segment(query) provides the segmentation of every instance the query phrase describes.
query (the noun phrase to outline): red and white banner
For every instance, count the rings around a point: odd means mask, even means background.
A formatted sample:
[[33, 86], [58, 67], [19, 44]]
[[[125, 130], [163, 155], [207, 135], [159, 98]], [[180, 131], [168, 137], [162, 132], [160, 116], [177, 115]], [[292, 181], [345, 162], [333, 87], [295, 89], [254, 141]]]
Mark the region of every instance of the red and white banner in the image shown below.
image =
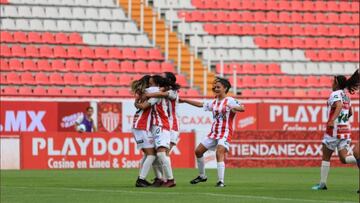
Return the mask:
[[[260, 103], [258, 106], [258, 130], [273, 130], [296, 131], [325, 131], [326, 127], [325, 125], [328, 119], [327, 112], [327, 108], [326, 104], [306, 103]], [[350, 119], [352, 131], [359, 131], [359, 104], [353, 104], [352, 107], [353, 115]]]
[[[314, 167], [320, 165], [322, 153], [322, 146], [321, 141], [323, 136], [322, 132], [297, 131], [293, 132], [277, 131], [249, 131], [247, 132], [243, 132], [235, 133], [230, 144], [230, 149], [226, 159], [227, 166], [236, 168], [243, 167]], [[352, 166], [341, 164], [335, 152], [333, 157], [332, 166]], [[357, 143], [359, 139], [358, 133], [352, 133], [352, 143]]]
[[[136, 143], [131, 133], [115, 133], [111, 134], [107, 133], [53, 133], [25, 133], [21, 134], [21, 169], [79, 169], [83, 168], [87, 169], [96, 168], [138, 168], [142, 157], [141, 151], [136, 148]], [[178, 146], [173, 149], [171, 155], [173, 166], [179, 168], [194, 168], [194, 151], [195, 139], [193, 133], [185, 133], [180, 135], [180, 140]]]
[[10, 134], [8, 135], [17, 134], [20, 132], [44, 132], [57, 131], [57, 123], [56, 121], [58, 117], [57, 104], [56, 102], [33, 102], [11, 101], [0, 101], [0, 131], [2, 135]]

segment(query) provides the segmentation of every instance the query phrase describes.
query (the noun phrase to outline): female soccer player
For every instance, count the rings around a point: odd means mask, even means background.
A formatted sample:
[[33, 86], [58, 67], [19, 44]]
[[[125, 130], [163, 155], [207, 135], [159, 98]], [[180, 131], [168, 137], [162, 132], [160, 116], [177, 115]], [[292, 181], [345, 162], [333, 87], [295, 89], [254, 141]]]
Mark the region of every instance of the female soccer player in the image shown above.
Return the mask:
[[[169, 160], [166, 155], [166, 151], [170, 149], [170, 124], [168, 110], [168, 103], [167, 99], [163, 98], [152, 98], [142, 103], [137, 103], [136, 106], [137, 108], [145, 110], [151, 107], [152, 109], [152, 123], [151, 132], [154, 137], [157, 159], [161, 164], [164, 171], [165, 179], [166, 177], [166, 182], [161, 185], [163, 187], [172, 187], [177, 186], [174, 179], [171, 165]], [[164, 88], [169, 86], [168, 81], [158, 75], [156, 75], [151, 77], [150, 81], [152, 81], [157, 85]]]
[[[154, 138], [150, 132], [151, 122], [151, 112], [152, 112], [151, 108], [143, 110], [139, 108], [136, 112], [134, 116], [132, 129], [135, 140], [138, 148], [142, 150], [144, 154], [140, 168], [139, 176], [136, 182], [136, 187], [146, 187], [152, 184], [146, 181], [146, 177], [156, 157], [155, 155], [155, 151]], [[154, 87], [149, 87], [149, 83], [150, 77], [149, 75], [145, 75], [140, 79], [133, 82], [131, 86], [132, 92], [134, 92], [136, 97], [135, 104], [141, 102], [141, 98], [145, 93], [158, 91], [158, 88]]]
[[[167, 98], [168, 100], [168, 109], [170, 125], [170, 132], [171, 136], [170, 141], [170, 149], [167, 150], [167, 157], [169, 160], [171, 166], [170, 152], [172, 148], [176, 145], [177, 145], [179, 138], [179, 121], [177, 113], [178, 103], [179, 98], [178, 94], [179, 88], [180, 90], [180, 85], [176, 83], [176, 77], [173, 73], [169, 72], [165, 72], [164, 75], [165, 79], [167, 79], [169, 83], [169, 87], [168, 87], [162, 91], [161, 91], [154, 93], [148, 93], [144, 95], [148, 98]], [[152, 186], [157, 187], [161, 186], [163, 182], [162, 179], [162, 170], [160, 166], [159, 168], [159, 163], [156, 158], [153, 164], [154, 172], [155, 170], [156, 177]]]
[[205, 170], [203, 154], [208, 150], [216, 150], [217, 167], [218, 175], [218, 181], [216, 185], [218, 187], [223, 187], [225, 186], [224, 182], [225, 164], [224, 162], [225, 154], [229, 149], [229, 142], [231, 139], [233, 129], [232, 128], [236, 111], [237, 112], [244, 112], [244, 106], [239, 104], [234, 98], [226, 96], [231, 86], [230, 82], [228, 80], [221, 78], [217, 78], [214, 82], [213, 91], [216, 97], [213, 101], [209, 102], [202, 102], [180, 99], [180, 102], [184, 102], [197, 107], [202, 107], [206, 111], [212, 111], [214, 120], [212, 126], [211, 130], [207, 137], [203, 139], [201, 143], [197, 147], [195, 151], [199, 173], [199, 176], [189, 182], [192, 184], [195, 184], [207, 181], [207, 177], [205, 173]]
[[345, 76], [335, 76], [333, 82], [332, 87], [333, 91], [330, 96], [327, 103], [328, 105], [328, 120], [325, 134], [322, 143], [323, 144], [322, 151], [323, 153], [321, 167], [321, 176], [320, 183], [312, 187], [313, 190], [327, 190], [326, 183], [329, 171], [330, 165], [330, 159], [335, 149], [338, 149], [340, 161], [344, 164], [355, 164], [357, 159], [352, 155], [348, 155], [351, 140], [350, 137], [351, 131], [349, 119], [352, 115], [351, 107], [351, 103], [349, 98], [345, 91], [346, 88], [352, 92], [357, 84], [356, 85], [356, 80], [347, 80]]

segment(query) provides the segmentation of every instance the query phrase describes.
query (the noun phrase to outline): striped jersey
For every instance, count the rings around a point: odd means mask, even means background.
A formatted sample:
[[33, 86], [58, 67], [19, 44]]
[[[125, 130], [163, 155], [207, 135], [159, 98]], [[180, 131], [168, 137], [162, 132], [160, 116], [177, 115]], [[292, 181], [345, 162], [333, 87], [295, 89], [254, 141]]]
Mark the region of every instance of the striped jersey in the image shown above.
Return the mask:
[[214, 139], [220, 139], [224, 138], [228, 141], [230, 141], [232, 136], [234, 120], [236, 114], [230, 110], [233, 108], [241, 105], [233, 98], [231, 97], [227, 97], [221, 100], [216, 99], [211, 102], [204, 102], [203, 107], [205, 111], [212, 111], [213, 115], [213, 123], [211, 128], [211, 132], [208, 135], [209, 138]]
[[350, 125], [349, 116], [351, 105], [349, 97], [346, 94], [344, 90], [338, 90], [332, 92], [327, 102], [328, 108], [328, 120], [331, 120], [330, 119], [334, 113], [336, 108], [334, 107], [333, 106], [335, 102], [340, 101], [342, 104], [342, 108], [338, 117], [335, 119], [334, 124], [334, 128], [333, 130], [329, 129], [327, 129], [327, 133], [331, 136], [342, 136], [349, 137], [350, 135]]
[[169, 94], [168, 99], [169, 97], [168, 104], [168, 109], [170, 126], [171, 130], [175, 131], [179, 131], [179, 121], [177, 113], [178, 111], [178, 107], [179, 97], [177, 91], [171, 90], [168, 91]]
[[170, 131], [170, 122], [168, 108], [169, 108], [168, 103], [168, 99], [166, 98], [151, 98], [149, 101], [152, 107], [152, 113], [151, 111], [152, 119], [152, 125], [162, 127], [162, 129]]
[[[134, 116], [133, 123], [133, 129], [143, 130], [150, 131], [152, 118], [151, 116], [152, 110], [152, 108], [148, 108], [144, 110], [138, 109], [137, 110]], [[145, 90], [146, 93], [151, 93], [158, 92], [160, 88], [156, 87], [150, 87]], [[154, 99], [150, 99], [147, 101], [151, 101]]]

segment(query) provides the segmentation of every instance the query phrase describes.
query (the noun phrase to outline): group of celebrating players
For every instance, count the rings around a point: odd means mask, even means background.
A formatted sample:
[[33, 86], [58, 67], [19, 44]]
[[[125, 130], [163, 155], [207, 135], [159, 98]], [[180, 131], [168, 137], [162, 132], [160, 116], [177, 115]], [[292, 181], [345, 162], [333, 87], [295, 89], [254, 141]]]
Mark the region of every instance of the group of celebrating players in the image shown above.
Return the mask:
[[[159, 187], [175, 187], [176, 183], [173, 175], [169, 153], [174, 145], [176, 145], [179, 139], [179, 120], [177, 114], [178, 103], [187, 103], [196, 107], [202, 108], [206, 111], [211, 111], [213, 115], [213, 122], [209, 133], [196, 148], [195, 152], [199, 174], [196, 178], [190, 181], [191, 184], [195, 184], [208, 181], [205, 173], [204, 154], [207, 150], [216, 150], [218, 182], [216, 184], [217, 187], [224, 187], [225, 162], [224, 164], [225, 155], [228, 151], [233, 129], [233, 125], [235, 114], [245, 110], [244, 106], [232, 97], [226, 95], [231, 87], [230, 82], [226, 79], [218, 77], [214, 81], [212, 89], [215, 97], [212, 101], [206, 101], [202, 102], [179, 98], [178, 92], [180, 87], [176, 82], [176, 78], [173, 73], [167, 72], [162, 75], [145, 75], [140, 79], [133, 82], [131, 87], [135, 97], [135, 106], [137, 110], [134, 117], [133, 124], [133, 133], [138, 146], [143, 152], [143, 157], [138, 178], [136, 182], [136, 187], [146, 187], [150, 186]], [[311, 188], [317, 190], [327, 190], [326, 182], [330, 165], [330, 159], [333, 152], [337, 149], [342, 163], [352, 163], [356, 164], [360, 167], [359, 145], [355, 145], [354, 154], [349, 155], [351, 142], [350, 135], [351, 131], [349, 119], [352, 115], [350, 98], [345, 90], [346, 88], [351, 95], [359, 86], [359, 69], [348, 79], [344, 76], [335, 76], [333, 82], [332, 87], [333, 91], [328, 100], [328, 116], [327, 129], [324, 135], [322, 152], [321, 177], [320, 183]], [[156, 176], [153, 183], [149, 183], [146, 178], [151, 168], [153, 168]]]

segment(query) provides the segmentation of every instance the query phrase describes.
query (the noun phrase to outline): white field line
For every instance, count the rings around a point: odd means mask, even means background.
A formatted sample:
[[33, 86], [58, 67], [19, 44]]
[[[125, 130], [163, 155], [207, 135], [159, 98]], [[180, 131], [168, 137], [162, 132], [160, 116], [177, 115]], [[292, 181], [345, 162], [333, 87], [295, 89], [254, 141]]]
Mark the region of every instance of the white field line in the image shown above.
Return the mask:
[[[115, 193], [140, 194], [146, 194], [169, 195], [184, 195], [184, 193], [176, 192], [166, 192], [162, 191], [158, 192], [138, 190], [135, 187], [134, 190], [125, 190], [103, 189], [98, 189], [78, 188], [74, 188], [52, 187], [42, 187], [8, 186], [1, 186], [1, 188], [11, 188], [37, 190], [35, 189], [54, 190], [74, 191], [83, 192], [100, 192]], [[341, 201], [319, 200], [307, 199], [285, 198], [278, 197], [260, 196], [244, 195], [228, 194], [208, 193], [201, 192], [197, 193], [186, 193], [192, 195], [193, 195], [221, 197], [230, 198], [239, 198], [263, 200], [270, 200], [290, 202], [296, 201], [301, 202], [327, 203], [355, 203], [357, 202]]]

